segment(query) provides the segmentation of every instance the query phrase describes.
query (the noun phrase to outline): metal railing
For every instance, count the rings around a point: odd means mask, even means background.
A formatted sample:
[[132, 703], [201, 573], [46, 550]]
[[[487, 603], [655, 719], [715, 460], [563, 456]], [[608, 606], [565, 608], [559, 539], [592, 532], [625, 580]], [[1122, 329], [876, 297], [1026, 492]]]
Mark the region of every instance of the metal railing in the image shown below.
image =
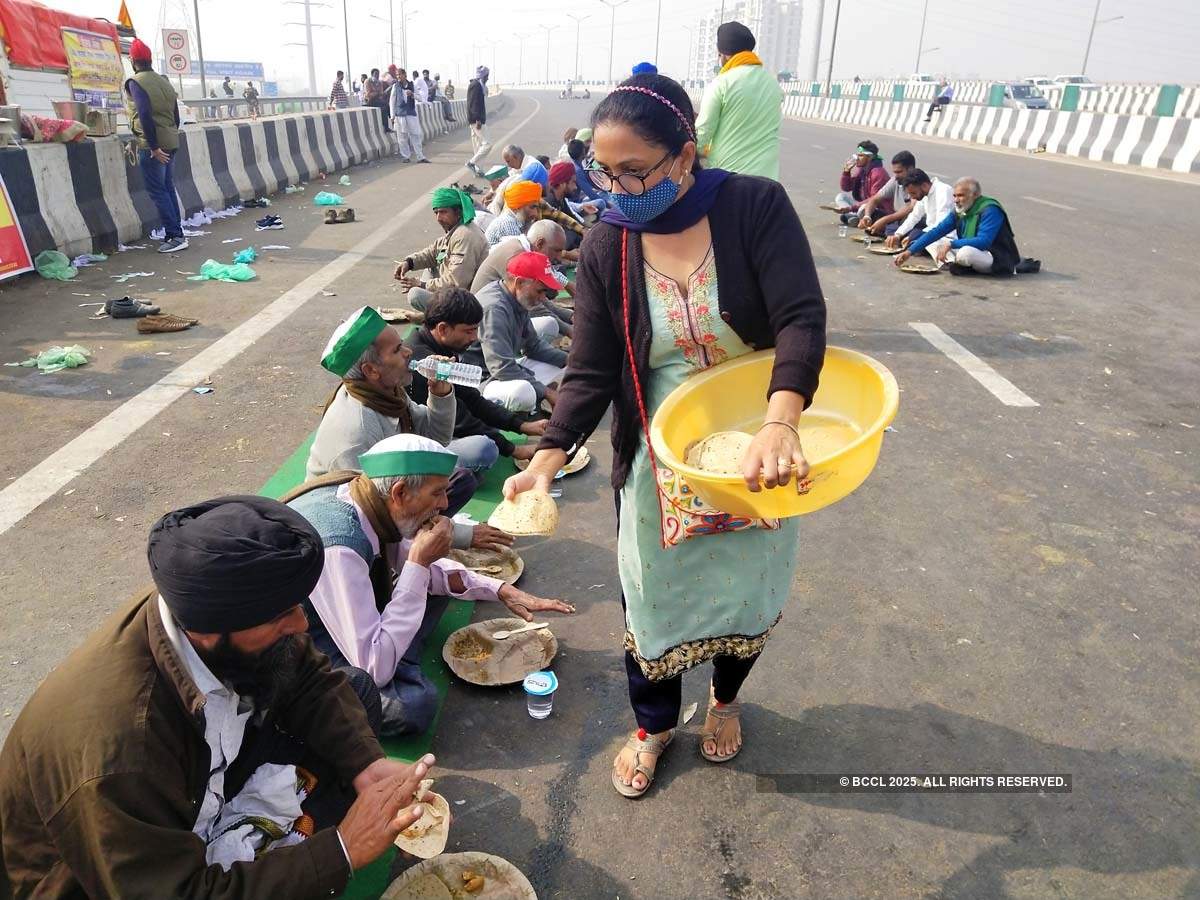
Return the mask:
[[[250, 102], [242, 98], [197, 98], [181, 100], [184, 104], [192, 110], [198, 122], [206, 122], [247, 118], [251, 117]], [[257, 102], [260, 116], [294, 113], [326, 109], [328, 105], [328, 95], [318, 96], [269, 97], [259, 97]]]

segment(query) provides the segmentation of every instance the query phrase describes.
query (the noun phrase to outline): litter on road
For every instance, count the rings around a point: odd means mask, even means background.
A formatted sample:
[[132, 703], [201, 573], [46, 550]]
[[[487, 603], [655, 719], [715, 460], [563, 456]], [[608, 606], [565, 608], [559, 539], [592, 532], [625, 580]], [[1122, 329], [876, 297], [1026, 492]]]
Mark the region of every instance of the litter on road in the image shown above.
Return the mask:
[[45, 250], [38, 254], [34, 260], [35, 270], [44, 278], [62, 281], [66, 281], [75, 277], [77, 273], [75, 268], [71, 264], [70, 259], [60, 252], [53, 250]]
[[264, 250], [291, 250], [290, 246], [284, 245], [265, 245], [261, 248]]
[[250, 263], [256, 260], [258, 254], [251, 245], [238, 251], [233, 257], [233, 262], [236, 264]]
[[54, 346], [24, 361], [12, 363], [5, 363], [6, 366], [15, 367], [38, 368], [42, 374], [49, 374], [69, 368], [75, 368], [87, 364], [90, 351], [79, 345], [65, 346]]
[[330, 206], [341, 205], [345, 203], [344, 197], [334, 193], [322, 191], [313, 196], [313, 201], [314, 205], [323, 206]]
[[108, 276], [120, 283], [124, 283], [136, 277], [151, 277], [156, 274], [153, 272], [131, 272], [118, 275]]
[[227, 244], [239, 242], [245, 239], [238, 237], [234, 238], [226, 239], [221, 240], [223, 244]]
[[212, 259], [208, 259], [202, 264], [199, 275], [192, 276], [187, 280], [216, 280], [228, 282], [242, 282], [254, 279], [257, 275], [252, 268], [243, 263], [237, 263], [230, 265], [224, 264]]
[[106, 261], [109, 257], [105, 254], [81, 254], [72, 259], [71, 265], [76, 268], [88, 267], [96, 263]]

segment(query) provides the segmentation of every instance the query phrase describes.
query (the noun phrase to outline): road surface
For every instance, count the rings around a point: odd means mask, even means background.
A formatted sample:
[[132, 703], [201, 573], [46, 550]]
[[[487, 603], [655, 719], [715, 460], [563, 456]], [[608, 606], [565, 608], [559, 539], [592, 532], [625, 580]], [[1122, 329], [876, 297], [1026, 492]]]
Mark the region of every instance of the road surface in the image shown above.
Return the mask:
[[[553, 624], [563, 649], [554, 715], [537, 723], [526, 715], [521, 693], [452, 686], [436, 743], [443, 792], [460, 800], [450, 848], [498, 852], [526, 870], [542, 898], [1151, 898], [1200, 896], [1198, 437], [1199, 264], [1186, 213], [1200, 198], [1196, 183], [792, 121], [783, 125], [783, 179], [806, 226], [830, 309], [830, 342], [867, 352], [891, 368], [904, 392], [876, 474], [851, 498], [803, 522], [800, 566], [786, 615], [744, 690], [746, 747], [733, 763], [716, 768], [697, 757], [706, 681], [695, 672], [683, 689], [702, 709], [662, 760], [652, 793], [634, 804], [610, 787], [610, 762], [631, 725], [619, 652], [620, 630], [606, 436], [591, 439], [596, 464], [567, 482], [562, 529], [552, 540], [524, 541], [525, 589], [575, 601], [579, 614]], [[109, 612], [147, 581], [144, 551], [147, 528], [165, 510], [212, 495], [257, 490], [311, 429], [334, 383], [316, 363], [331, 328], [357, 305], [401, 305], [390, 276], [395, 260], [435, 238], [428, 190], [461, 174], [466, 142], [449, 138], [430, 144], [434, 166], [403, 166], [392, 159], [350, 171], [358, 224], [326, 228], [307, 193], [275, 199], [288, 230], [255, 236], [250, 215], [219, 222], [178, 255], [128, 252], [64, 285], [28, 278], [0, 290], [0, 353], [7, 362], [54, 343], [81, 343], [97, 351], [89, 366], [53, 376], [0, 368], [6, 439], [0, 470], [0, 574], [7, 598], [0, 612], [0, 734], [43, 676]], [[970, 173], [1007, 207], [1023, 254], [1043, 259], [1042, 274], [1006, 280], [905, 276], [845, 239], [816, 204], [832, 197], [840, 162], [862, 137], [876, 137], [884, 156], [911, 148], [922, 167], [947, 179]], [[757, 774], [812, 773], [1070, 773], [1072, 794], [759, 794]], [[553, 155], [568, 124], [582, 126], [591, 104], [523, 93], [490, 128], [494, 140]], [[129, 321], [89, 321], [90, 303], [121, 294], [110, 275], [145, 270], [124, 287], [204, 323], [190, 332], [140, 338]], [[181, 274], [249, 243], [274, 243], [251, 285], [188, 282]], [[209, 376], [213, 394], [192, 393]]]

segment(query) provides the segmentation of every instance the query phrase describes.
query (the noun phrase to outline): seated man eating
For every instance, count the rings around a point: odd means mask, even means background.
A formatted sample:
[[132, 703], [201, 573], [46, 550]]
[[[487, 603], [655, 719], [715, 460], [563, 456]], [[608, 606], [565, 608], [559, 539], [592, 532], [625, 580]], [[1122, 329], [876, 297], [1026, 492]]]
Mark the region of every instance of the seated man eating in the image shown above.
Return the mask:
[[530, 224], [540, 218], [539, 207], [541, 202], [542, 190], [537, 183], [529, 181], [517, 181], [504, 190], [504, 209], [489, 225], [486, 234], [486, 240], [489, 250], [503, 239], [523, 234]]
[[[506, 278], [508, 262], [521, 252], [532, 251], [546, 255], [550, 261], [555, 280], [559, 283], [559, 289], [574, 297], [574, 287], [559, 268], [566, 242], [565, 232], [557, 223], [544, 219], [533, 223], [526, 234], [503, 240], [495, 246], [477, 272], [470, 291], [477, 294], [490, 284]], [[554, 302], [559, 292], [547, 290], [548, 300], [529, 311], [535, 329], [540, 336], [549, 342], [561, 334], [571, 336], [572, 332], [573, 312]]]
[[434, 759], [432, 755], [411, 766], [386, 759], [377, 738], [380, 703], [375, 685], [363, 671], [335, 672], [309, 638], [302, 604], [323, 573], [322, 539], [304, 518], [273, 499], [232, 495], [168, 513], [151, 529], [147, 556], [155, 588], [138, 592], [49, 674], [18, 717], [0, 755], [0, 896], [143, 898], [325, 898], [342, 893], [354, 871], [377, 859], [422, 812], [412, 796]]
[[[913, 169], [904, 180], [905, 188], [914, 207], [908, 216], [884, 242], [885, 247], [908, 249], [911, 243], [921, 237], [925, 229], [939, 223], [954, 211], [953, 187], [935, 177], [931, 177], [920, 169]], [[948, 235], [926, 246], [923, 251], [935, 257], [944, 245], [948, 245], [957, 235], [952, 230]]]
[[476, 295], [484, 308], [477, 341], [462, 355], [463, 361], [482, 367], [488, 379], [484, 384], [483, 395], [516, 412], [532, 412], [545, 399], [552, 408], [557, 400], [556, 384], [563, 374], [568, 354], [551, 346], [534, 330], [529, 311], [543, 304], [547, 290], [558, 291], [558, 283], [544, 254], [528, 251], [517, 254], [507, 264], [505, 279], [486, 286]]
[[496, 579], [476, 574], [446, 558], [451, 546], [451, 522], [440, 514], [447, 508], [447, 484], [457, 459], [454, 453], [427, 438], [406, 434], [383, 439], [360, 458], [361, 472], [342, 472], [309, 482], [288, 497], [288, 505], [312, 523], [324, 545], [324, 568], [306, 603], [314, 646], [329, 656], [335, 668], [354, 667], [367, 671], [381, 692], [383, 736], [418, 734], [429, 728], [437, 707], [437, 689], [420, 668], [421, 649], [447, 607], [449, 596], [473, 600], [500, 600], [516, 615], [531, 622], [534, 612], [574, 612], [567, 603], [535, 597]]
[[1021, 259], [1007, 215], [998, 202], [982, 195], [978, 180], [965, 176], [956, 182], [953, 189], [954, 209], [937, 224], [928, 229], [903, 252], [894, 257], [895, 265], [900, 265], [932, 244], [956, 231], [958, 236], [935, 251], [934, 257], [939, 266], [949, 264], [951, 274], [962, 274], [967, 271], [1002, 276], [1013, 276]]
[[[536, 441], [515, 446], [501, 430], [537, 437], [544, 433], [547, 420], [529, 421], [482, 395], [478, 389], [460, 385], [456, 388], [457, 408], [454, 437], [448, 448], [458, 454], [460, 465], [477, 472], [489, 469], [501, 455], [519, 460], [531, 459], [536, 449]], [[428, 306], [424, 323], [404, 341], [416, 360], [432, 356], [454, 359], [478, 339], [479, 324], [483, 316], [482, 306], [472, 293], [456, 288], [445, 288], [436, 293]], [[419, 377], [407, 388], [410, 395], [418, 404], [424, 399], [428, 389], [428, 381]]]
[[869, 198], [860, 208], [857, 226], [876, 236], [891, 234], [912, 211], [914, 205], [908, 196], [903, 182], [907, 175], [916, 168], [915, 156], [910, 151], [901, 151], [892, 158], [892, 175], [882, 188]]
[[[431, 200], [434, 215], [444, 233], [433, 244], [405, 258], [395, 270], [394, 277], [401, 282], [407, 292], [409, 302], [413, 309], [423, 310], [431, 292], [446, 286], [469, 287], [479, 266], [487, 256], [488, 246], [484, 235], [473, 223], [476, 211], [470, 195], [454, 187], [443, 187], [434, 189]], [[426, 280], [420, 280], [409, 273], [428, 269], [431, 276]]]
[[840, 190], [834, 200], [834, 205], [842, 213], [841, 220], [843, 224], [857, 224], [857, 213], [862, 204], [882, 189], [889, 178], [878, 153], [878, 146], [872, 141], [862, 141], [856, 148], [854, 155], [843, 166], [840, 181]]
[[[373, 307], [362, 307], [336, 328], [325, 349], [321, 363], [324, 368], [343, 379], [326, 406], [311, 447], [306, 468], [306, 478], [313, 479], [336, 471], [357, 470], [359, 457], [385, 437], [403, 433], [425, 436], [444, 446], [452, 442], [457, 407], [452, 384], [442, 381], [428, 389], [426, 406], [412, 402], [405, 390], [415, 377], [408, 367], [412, 355], [395, 327], [389, 325]], [[488, 547], [511, 544], [513, 538], [487, 525], [455, 524], [454, 547]], [[480, 483], [474, 474], [466, 469], [458, 469], [450, 479], [449, 512], [454, 515], [468, 502]]]

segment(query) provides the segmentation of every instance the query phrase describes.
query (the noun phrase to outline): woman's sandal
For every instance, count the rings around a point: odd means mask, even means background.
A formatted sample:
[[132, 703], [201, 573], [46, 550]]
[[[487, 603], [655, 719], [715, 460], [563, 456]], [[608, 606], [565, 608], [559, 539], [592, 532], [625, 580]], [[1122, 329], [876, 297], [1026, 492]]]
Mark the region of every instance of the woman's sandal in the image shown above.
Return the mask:
[[[637, 736], [631, 736], [627, 741], [624, 749], [633, 749], [635, 753], [635, 761], [634, 776], [640, 773], [646, 778], [646, 785], [639, 790], [631, 784], [627, 785], [622, 781], [614, 765], [612, 772], [612, 783], [620, 794], [628, 798], [639, 798], [648, 791], [653, 782], [658, 761], [662, 754], [672, 741], [674, 736], [674, 728], [668, 734], [665, 740], [648, 735], [644, 738], [639, 736], [646, 733], [640, 729]], [[651, 769], [640, 762], [641, 752], [653, 753], [655, 757], [655, 767]]]
[[708, 754], [704, 749], [705, 742], [711, 740], [715, 746], [719, 746], [719, 739], [728, 722], [732, 720], [740, 720], [741, 706], [740, 700], [735, 700], [726, 704], [719, 704], [710, 696], [708, 714], [719, 721], [715, 728], [710, 729], [706, 726], [701, 732], [700, 754], [705, 760], [715, 763], [726, 763], [736, 757], [741, 750], [745, 740], [729, 755]]

